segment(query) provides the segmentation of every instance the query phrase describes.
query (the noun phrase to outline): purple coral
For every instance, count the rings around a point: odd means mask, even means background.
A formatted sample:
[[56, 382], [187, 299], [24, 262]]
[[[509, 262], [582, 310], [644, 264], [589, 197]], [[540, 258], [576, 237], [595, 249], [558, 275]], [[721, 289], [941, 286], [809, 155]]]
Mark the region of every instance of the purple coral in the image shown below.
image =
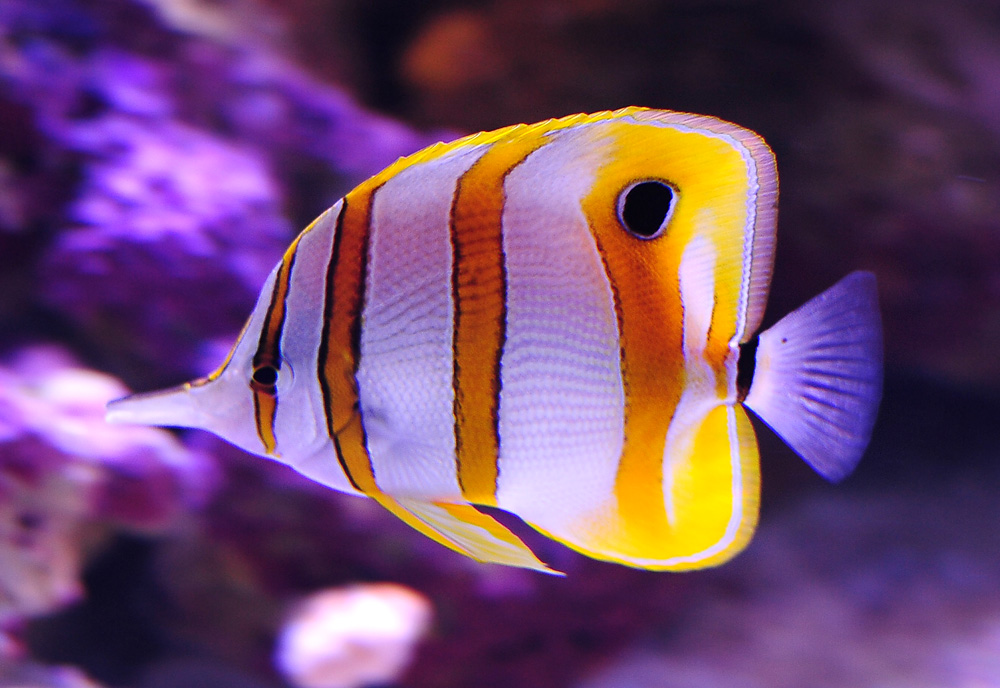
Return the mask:
[[204, 338], [237, 332], [266, 276], [291, 234], [289, 223], [281, 215], [280, 191], [258, 155], [187, 126], [166, 122], [148, 122], [118, 115], [104, 117], [78, 130], [79, 138], [102, 153], [94, 157], [77, 199], [69, 209], [69, 219], [77, 228], [59, 236], [42, 266], [46, 300], [116, 351], [123, 344], [175, 375], [199, 373], [191, 368]]
[[[340, 91], [321, 83], [264, 45], [218, 45], [213, 33], [175, 34], [149, 17], [128, 28], [148, 44], [176, 45], [171, 59], [101, 43], [102, 32], [119, 30], [114, 13], [92, 14], [67, 0], [42, 11], [13, 3], [0, 37], [0, 81], [7, 99], [32, 113], [37, 137], [50, 151], [47, 159], [59, 161], [48, 182], [69, 199], [57, 221], [66, 229], [41, 248], [33, 273], [43, 288], [33, 296], [119, 362], [119, 370], [147, 369], [144, 384], [155, 384], [203, 373], [203, 341], [236, 334], [264, 279], [297, 229], [285, 216], [286, 206], [303, 209], [296, 224], [306, 222], [336, 200], [351, 184], [432, 140], [391, 120], [365, 112]], [[326, 178], [325, 188], [310, 197], [285, 198], [282, 182], [294, 190], [302, 171], [295, 159], [310, 159]], [[22, 209], [6, 203], [11, 221], [30, 222]], [[129, 7], [136, 13], [129, 0], [108, 0], [107, 5]], [[199, 31], [200, 23], [180, 23], [178, 29]]]
[[106, 401], [126, 393], [126, 388], [109, 376], [80, 367], [65, 351], [48, 347], [37, 347], [19, 352], [0, 368], [0, 624], [48, 612], [78, 598], [84, 593], [79, 580], [83, 558], [95, 524], [156, 532], [172, 524], [179, 514], [204, 502], [217, 482], [214, 465], [206, 456], [187, 450], [165, 431], [147, 428], [107, 426], [103, 420]]

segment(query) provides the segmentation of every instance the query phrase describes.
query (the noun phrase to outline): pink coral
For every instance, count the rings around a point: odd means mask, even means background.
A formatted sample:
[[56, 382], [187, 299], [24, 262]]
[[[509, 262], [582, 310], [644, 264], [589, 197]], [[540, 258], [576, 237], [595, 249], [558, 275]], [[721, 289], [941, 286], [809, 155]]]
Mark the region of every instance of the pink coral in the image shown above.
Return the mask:
[[354, 586], [315, 593], [297, 607], [281, 634], [276, 659], [279, 668], [293, 684], [301, 688], [352, 688], [395, 681], [410, 662], [415, 645], [426, 631], [431, 617], [431, 604], [424, 596], [403, 586], [392, 584], [360, 584]]

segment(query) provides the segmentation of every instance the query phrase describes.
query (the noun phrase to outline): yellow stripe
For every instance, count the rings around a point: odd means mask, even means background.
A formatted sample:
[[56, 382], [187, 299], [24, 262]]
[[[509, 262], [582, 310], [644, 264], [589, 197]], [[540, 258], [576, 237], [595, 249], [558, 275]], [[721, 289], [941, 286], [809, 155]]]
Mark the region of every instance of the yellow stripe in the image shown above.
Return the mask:
[[500, 366], [506, 331], [506, 274], [503, 244], [504, 181], [509, 173], [530, 154], [546, 143], [542, 135], [522, 136], [495, 144], [458, 181], [451, 216], [451, 239], [453, 247], [454, 353], [454, 425], [458, 482], [466, 499], [479, 504], [495, 505], [499, 440]]
[[509, 127], [492, 133], [469, 136], [450, 143], [437, 144], [401, 159], [361, 184], [345, 196], [335, 232], [333, 249], [327, 272], [324, 303], [324, 325], [318, 357], [318, 377], [324, 400], [328, 431], [345, 474], [355, 488], [369, 495], [382, 494], [375, 481], [374, 470], [367, 449], [365, 431], [361, 415], [356, 377], [359, 355], [361, 312], [363, 306], [373, 197], [377, 190], [404, 169], [437, 159], [454, 150], [472, 145], [492, 143], [518, 127]]
[[[669, 253], [650, 257], [651, 241], [643, 241], [630, 236], [620, 227], [617, 216], [617, 195], [635, 174], [624, 176], [613, 164], [600, 173], [593, 189], [582, 203], [613, 291], [620, 338], [621, 368], [624, 393], [624, 440], [614, 491], [623, 533], [619, 536], [624, 555], [644, 556], [671, 538], [663, 496], [662, 467], [666, 433], [684, 385], [684, 369], [682, 353], [682, 307], [676, 281], [679, 257]], [[622, 151], [613, 158], [629, 160], [638, 157]], [[635, 151], [641, 151], [644, 141], [635, 142]]]
[[622, 524], [622, 513], [605, 510], [598, 512], [598, 527], [592, 529], [583, 537], [576, 535], [567, 538], [531, 523], [532, 527], [549, 537], [591, 557], [649, 570], [689, 570], [721, 564], [741, 551], [749, 541], [756, 526], [759, 502], [759, 457], [755, 434], [745, 410], [740, 406], [719, 405], [709, 411], [699, 424], [691, 428], [683, 443], [686, 447], [672, 476], [676, 490], [675, 519], [671, 531], [663, 541], [635, 540], [638, 536], [650, 536], [636, 528], [636, 524]]

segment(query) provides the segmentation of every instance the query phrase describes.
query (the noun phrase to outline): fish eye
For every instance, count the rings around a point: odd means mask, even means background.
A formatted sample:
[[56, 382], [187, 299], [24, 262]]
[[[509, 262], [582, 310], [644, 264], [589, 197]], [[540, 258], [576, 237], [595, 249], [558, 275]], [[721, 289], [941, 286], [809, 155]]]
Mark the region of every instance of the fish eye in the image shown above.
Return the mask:
[[254, 366], [251, 376], [251, 386], [254, 390], [270, 394], [275, 394], [277, 384], [279, 377], [279, 370], [274, 364], [267, 363]]
[[662, 234], [676, 204], [677, 193], [669, 184], [658, 180], [645, 180], [631, 184], [621, 192], [618, 202], [618, 214], [620, 222], [632, 234], [643, 239], [654, 239]]

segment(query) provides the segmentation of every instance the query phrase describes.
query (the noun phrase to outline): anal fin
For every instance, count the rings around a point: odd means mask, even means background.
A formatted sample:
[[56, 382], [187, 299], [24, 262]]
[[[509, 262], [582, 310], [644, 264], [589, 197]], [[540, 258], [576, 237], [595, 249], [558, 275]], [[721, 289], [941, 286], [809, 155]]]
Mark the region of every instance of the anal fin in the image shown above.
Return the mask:
[[448, 548], [481, 562], [499, 564], [530, 569], [545, 573], [559, 575], [563, 574], [548, 567], [536, 557], [526, 544], [494, 518], [478, 510], [470, 504], [430, 502], [406, 498], [396, 498], [385, 495], [372, 495], [380, 504], [414, 529]]

